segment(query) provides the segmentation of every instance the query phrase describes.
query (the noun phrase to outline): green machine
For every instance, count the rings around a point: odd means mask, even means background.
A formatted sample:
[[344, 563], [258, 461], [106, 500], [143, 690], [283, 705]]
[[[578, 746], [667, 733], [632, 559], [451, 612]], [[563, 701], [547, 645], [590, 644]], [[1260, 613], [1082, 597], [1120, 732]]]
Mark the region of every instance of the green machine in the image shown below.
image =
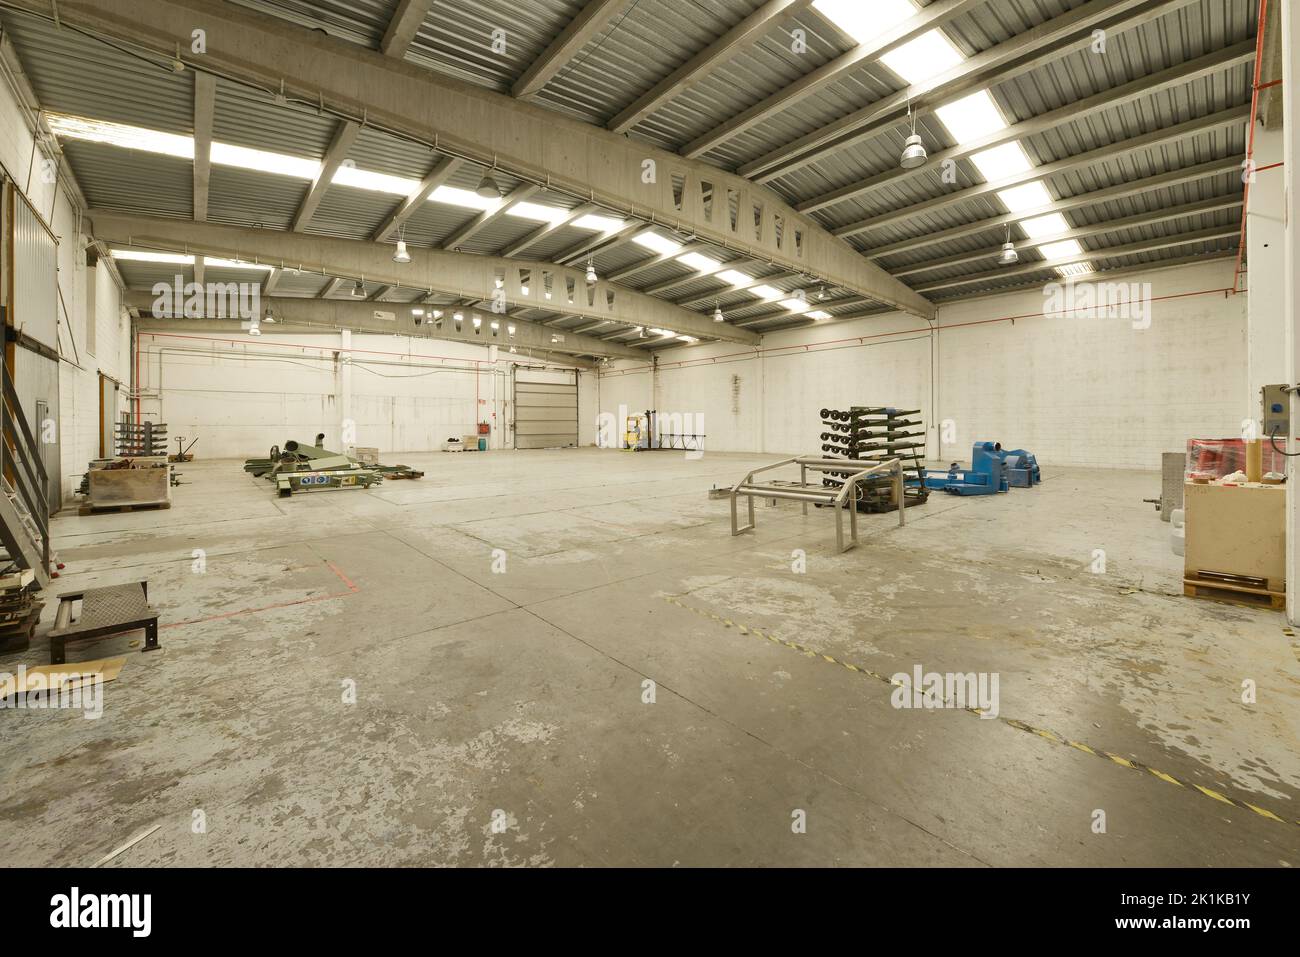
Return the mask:
[[264, 477], [274, 482], [281, 497], [286, 497], [294, 493], [358, 487], [368, 488], [387, 479], [414, 479], [423, 477], [424, 473], [405, 466], [364, 465], [351, 457], [325, 449], [323, 445], [324, 435], [319, 433], [313, 446], [293, 440], [287, 440], [282, 451], [278, 445], [272, 447], [267, 458], [245, 460], [244, 470], [257, 477]]

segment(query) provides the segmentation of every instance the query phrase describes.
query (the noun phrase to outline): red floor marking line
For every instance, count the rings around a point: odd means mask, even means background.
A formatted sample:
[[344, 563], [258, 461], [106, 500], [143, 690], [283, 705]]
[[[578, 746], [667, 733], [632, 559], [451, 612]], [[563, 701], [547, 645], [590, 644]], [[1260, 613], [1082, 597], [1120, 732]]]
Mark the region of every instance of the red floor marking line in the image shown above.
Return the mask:
[[329, 567], [347, 586], [351, 593], [355, 593], [360, 590], [335, 564], [326, 560], [326, 563]]
[[218, 614], [198, 619], [160, 624], [163, 629], [190, 625], [220, 620], [243, 615], [260, 613], [261, 612], [339, 598], [347, 598], [361, 591], [333, 562], [326, 561], [327, 566], [348, 586], [348, 591], [316, 596], [254, 608]]

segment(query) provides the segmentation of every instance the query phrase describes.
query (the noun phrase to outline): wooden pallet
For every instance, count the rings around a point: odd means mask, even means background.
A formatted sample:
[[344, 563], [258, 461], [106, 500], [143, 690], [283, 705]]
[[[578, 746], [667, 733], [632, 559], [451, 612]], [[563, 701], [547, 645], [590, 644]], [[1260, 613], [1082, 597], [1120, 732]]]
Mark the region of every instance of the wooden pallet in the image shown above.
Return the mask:
[[1247, 584], [1245, 579], [1232, 580], [1227, 577], [1207, 577], [1189, 576], [1184, 578], [1184, 596], [1210, 599], [1244, 605], [1269, 608], [1275, 610], [1284, 610], [1286, 602], [1285, 592], [1273, 591], [1253, 583]]
[[20, 617], [5, 623], [0, 629], [0, 655], [24, 651], [28, 649], [41, 615], [44, 603], [40, 601], [33, 601], [30, 608]]
[[80, 505], [78, 512], [81, 517], [94, 514], [104, 514], [142, 510], [168, 509], [172, 506], [170, 502], [158, 502], [154, 503], [139, 503], [95, 506], [87, 504]]

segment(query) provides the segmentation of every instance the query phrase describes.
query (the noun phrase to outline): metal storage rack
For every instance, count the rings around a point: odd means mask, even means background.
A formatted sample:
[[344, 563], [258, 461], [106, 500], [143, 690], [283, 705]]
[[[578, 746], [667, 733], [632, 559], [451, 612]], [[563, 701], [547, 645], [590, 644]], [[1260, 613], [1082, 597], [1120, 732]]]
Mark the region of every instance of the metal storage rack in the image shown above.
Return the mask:
[[[821, 409], [823, 452], [828, 457], [841, 457], [849, 461], [877, 465], [896, 459], [901, 460], [904, 476], [904, 503], [909, 506], [925, 503], [929, 493], [925, 485], [925, 429], [918, 409], [899, 409], [891, 407], [855, 406], [846, 411]], [[857, 499], [857, 510], [871, 512], [889, 511], [897, 506], [890, 482], [875, 480], [862, 483], [862, 493]], [[830, 488], [840, 487], [851, 471], [827, 475], [822, 483]]]
[[117, 422], [115, 428], [115, 447], [117, 456], [134, 458], [153, 456], [167, 456], [167, 427], [165, 423], [143, 422]]

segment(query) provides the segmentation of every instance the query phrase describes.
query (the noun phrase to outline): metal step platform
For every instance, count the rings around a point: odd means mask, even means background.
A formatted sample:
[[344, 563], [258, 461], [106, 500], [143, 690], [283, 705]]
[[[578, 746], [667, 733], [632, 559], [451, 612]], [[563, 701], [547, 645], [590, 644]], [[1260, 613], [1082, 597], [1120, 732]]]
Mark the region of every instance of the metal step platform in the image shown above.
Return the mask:
[[[52, 664], [64, 664], [66, 660], [66, 644], [94, 640], [118, 635], [141, 629], [146, 630], [143, 651], [158, 650], [158, 612], [148, 604], [147, 580], [121, 585], [89, 589], [62, 594], [54, 625], [49, 634]], [[74, 619], [74, 611], [77, 601], [81, 602], [80, 614]]]

